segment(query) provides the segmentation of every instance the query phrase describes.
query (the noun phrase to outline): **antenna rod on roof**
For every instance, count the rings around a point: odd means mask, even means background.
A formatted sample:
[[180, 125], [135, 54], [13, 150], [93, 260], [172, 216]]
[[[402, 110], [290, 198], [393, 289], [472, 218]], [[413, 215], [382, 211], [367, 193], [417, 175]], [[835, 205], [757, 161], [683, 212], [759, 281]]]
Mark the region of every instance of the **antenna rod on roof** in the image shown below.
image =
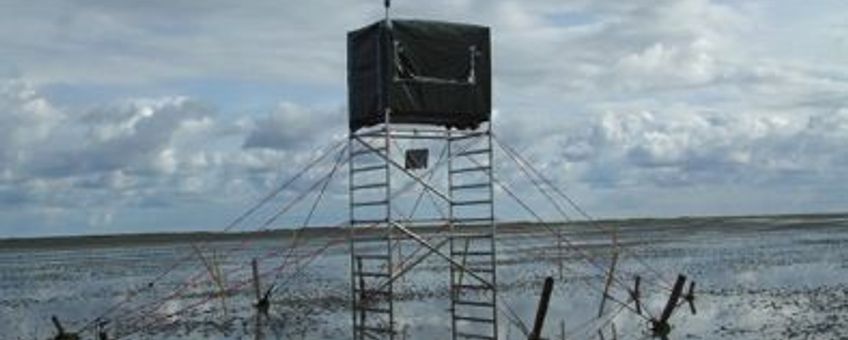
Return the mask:
[[391, 0], [384, 0], [385, 15], [385, 19], [387, 23], [389, 20], [389, 13], [391, 5]]

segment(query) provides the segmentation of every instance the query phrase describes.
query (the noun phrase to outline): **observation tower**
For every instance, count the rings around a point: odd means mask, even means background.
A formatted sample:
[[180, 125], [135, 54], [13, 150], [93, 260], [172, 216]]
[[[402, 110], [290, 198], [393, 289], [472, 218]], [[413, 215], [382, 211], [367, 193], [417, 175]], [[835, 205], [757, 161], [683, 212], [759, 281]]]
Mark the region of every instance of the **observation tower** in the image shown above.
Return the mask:
[[450, 266], [449, 289], [451, 329], [452, 339], [498, 339], [496, 275], [496, 227], [494, 215], [493, 168], [491, 109], [491, 56], [489, 27], [436, 21], [390, 19], [387, 14], [387, 18], [347, 34], [349, 122], [349, 194], [351, 294], [354, 339], [399, 339], [397, 291], [407, 273], [428, 256], [441, 257]]

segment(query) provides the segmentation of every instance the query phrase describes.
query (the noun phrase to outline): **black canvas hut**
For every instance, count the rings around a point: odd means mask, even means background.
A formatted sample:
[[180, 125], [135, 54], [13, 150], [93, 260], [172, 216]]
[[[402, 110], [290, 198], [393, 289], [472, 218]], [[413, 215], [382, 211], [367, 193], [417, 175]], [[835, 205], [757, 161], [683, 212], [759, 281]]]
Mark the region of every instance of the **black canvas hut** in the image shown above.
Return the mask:
[[474, 129], [490, 119], [491, 105], [491, 62], [489, 29], [485, 26], [422, 20], [393, 20], [380, 21], [360, 29], [348, 33], [348, 85], [350, 130], [354, 132], [362, 128], [384, 123], [388, 111], [390, 123], [425, 124], [462, 129]]

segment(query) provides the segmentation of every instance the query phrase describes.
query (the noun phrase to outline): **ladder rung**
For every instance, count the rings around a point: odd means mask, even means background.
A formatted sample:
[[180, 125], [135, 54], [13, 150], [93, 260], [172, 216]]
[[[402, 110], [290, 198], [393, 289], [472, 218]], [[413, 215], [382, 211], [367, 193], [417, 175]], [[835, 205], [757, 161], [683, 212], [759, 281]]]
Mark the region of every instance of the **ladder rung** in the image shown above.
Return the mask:
[[361, 258], [365, 260], [388, 260], [389, 256], [388, 255], [374, 254], [366, 254], [362, 255], [357, 255], [354, 257], [358, 258]]
[[488, 188], [490, 187], [490, 183], [475, 183], [471, 184], [467, 184], [451, 186], [451, 190], [473, 189]]
[[375, 201], [357, 202], [351, 204], [353, 207], [370, 206], [383, 205], [387, 204], [388, 200], [379, 200]]
[[455, 169], [453, 169], [449, 172], [452, 174], [480, 171], [486, 171], [490, 169], [490, 167], [488, 166], [478, 166], [476, 167], [470, 167]]
[[363, 293], [366, 295], [383, 295], [388, 296], [392, 294], [392, 293], [387, 291], [371, 290], [354, 289], [354, 292], [358, 295]]
[[377, 165], [365, 166], [357, 168], [353, 168], [351, 171], [355, 173], [362, 172], [368, 172], [378, 170], [383, 170], [387, 169], [386, 165], [384, 164], [379, 164]]
[[384, 235], [380, 235], [376, 236], [354, 236], [353, 239], [354, 242], [384, 242], [389, 241], [388, 237]]
[[458, 157], [467, 156], [479, 154], [488, 153], [492, 150], [489, 149], [478, 149], [474, 150], [470, 150], [459, 152], [454, 155]]
[[489, 256], [493, 254], [493, 252], [489, 251], [470, 251], [466, 252], [452, 252], [451, 254], [454, 256]]
[[379, 308], [369, 307], [358, 305], [354, 308], [357, 310], [365, 311], [366, 312], [375, 313], [390, 314], [391, 312], [389, 309], [385, 308]]
[[455, 201], [451, 202], [451, 204], [457, 206], [470, 205], [474, 205], [491, 204], [493, 200], [469, 200], [467, 201]]
[[359, 325], [355, 327], [355, 328], [366, 331], [374, 332], [379, 333], [394, 333], [394, 331], [390, 329], [376, 327], [370, 326]]
[[456, 336], [458, 337], [474, 339], [478, 339], [495, 340], [495, 338], [491, 336], [482, 335], [459, 332], [456, 332]]
[[490, 302], [480, 301], [457, 300], [456, 300], [453, 302], [456, 304], [472, 306], [477, 307], [494, 307], [494, 303]]
[[468, 233], [458, 233], [456, 234], [452, 234], [451, 236], [455, 238], [477, 239], [493, 238], [493, 234]]
[[490, 286], [486, 285], [482, 285], [464, 284], [460, 284], [458, 285], [454, 285], [455, 288], [463, 289], [480, 290], [489, 290], [493, 289]]
[[354, 157], [365, 154], [370, 154], [377, 153], [381, 151], [385, 151], [387, 149], [384, 147], [373, 147], [371, 148], [367, 148], [355, 151], [352, 152], [350, 156]]
[[466, 268], [468, 271], [476, 273], [484, 273], [489, 274], [494, 272], [494, 270], [490, 268]]
[[374, 183], [358, 185], [352, 186], [351, 189], [352, 190], [371, 189], [376, 188], [382, 188], [387, 186], [387, 183], [383, 182], [381, 183]]
[[460, 223], [467, 222], [489, 222], [493, 221], [493, 218], [489, 217], [471, 217], [469, 218], [455, 218], [451, 221]]
[[361, 224], [370, 225], [377, 224], [386, 222], [386, 219], [364, 219], [360, 220], [352, 220], [351, 223], [355, 225], [363, 225]]
[[355, 276], [358, 277], [387, 277], [391, 276], [387, 273], [371, 272], [356, 272]]
[[466, 316], [462, 316], [456, 315], [458, 316], [454, 316], [454, 319], [459, 320], [482, 323], [494, 323], [494, 320], [489, 318], [485, 318]]

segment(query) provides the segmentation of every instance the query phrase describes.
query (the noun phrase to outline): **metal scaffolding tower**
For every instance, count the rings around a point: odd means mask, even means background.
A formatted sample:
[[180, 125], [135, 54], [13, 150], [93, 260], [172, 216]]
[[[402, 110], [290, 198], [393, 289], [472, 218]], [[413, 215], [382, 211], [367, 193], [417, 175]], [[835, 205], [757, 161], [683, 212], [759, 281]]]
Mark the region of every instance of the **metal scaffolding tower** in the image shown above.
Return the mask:
[[[475, 130], [381, 124], [371, 129], [350, 133], [349, 203], [351, 232], [350, 247], [352, 300], [354, 339], [393, 339], [397, 336], [395, 291], [399, 278], [420, 262], [414, 261], [403, 262], [397, 248], [403, 241], [415, 243], [447, 261], [450, 267], [450, 310], [453, 339], [497, 339], [496, 251], [492, 170], [492, 144], [490, 123]], [[443, 204], [447, 211], [447, 217], [418, 219], [414, 216], [404, 216], [393, 207], [403, 204], [401, 191], [409, 188], [392, 185], [404, 177]], [[441, 172], [447, 183], [431, 180], [433, 176], [421, 176], [401, 160], [411, 151], [404, 147], [404, 140], [425, 140], [432, 145], [442, 144], [448, 152], [445, 161], [431, 165], [430, 172]], [[416, 224], [447, 231], [447, 239], [434, 245], [415, 229]]]

